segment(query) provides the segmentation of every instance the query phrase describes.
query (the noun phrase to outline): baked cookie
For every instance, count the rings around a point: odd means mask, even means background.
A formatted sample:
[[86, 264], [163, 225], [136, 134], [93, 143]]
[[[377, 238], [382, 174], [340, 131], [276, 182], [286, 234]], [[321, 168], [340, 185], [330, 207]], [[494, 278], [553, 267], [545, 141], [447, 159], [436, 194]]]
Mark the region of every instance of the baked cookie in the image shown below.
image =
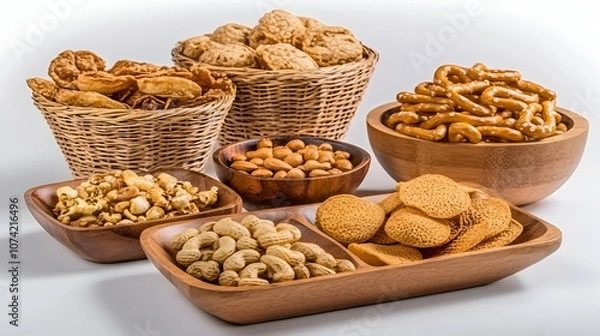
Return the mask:
[[233, 23], [229, 23], [219, 27], [214, 31], [210, 37], [212, 41], [224, 44], [231, 44], [235, 43], [248, 44], [248, 37], [253, 29], [242, 24]]
[[254, 48], [257, 48], [261, 44], [286, 43], [296, 45], [300, 42], [304, 35], [306, 30], [303, 22], [300, 18], [293, 14], [283, 10], [274, 10], [263, 15], [259, 20], [259, 24], [255, 27], [253, 29], [249, 37], [249, 45]]
[[259, 61], [263, 69], [272, 70], [288, 70], [307, 71], [317, 69], [319, 66], [309, 55], [289, 44], [285, 43], [276, 43], [278, 44], [260, 45], [256, 50]]
[[[319, 66], [327, 66], [338, 65], [356, 61], [361, 59], [363, 55], [363, 48], [361, 43], [353, 36], [349, 34], [329, 34], [325, 32], [321, 32], [315, 35], [307, 37], [303, 43], [302, 50], [312, 57], [316, 61]], [[343, 31], [344, 28], [339, 28]]]
[[181, 50], [181, 54], [190, 58], [196, 60], [207, 50], [211, 47], [211, 35], [202, 35], [194, 37], [185, 40], [181, 42], [182, 47]]
[[216, 66], [233, 67], [257, 67], [258, 64], [255, 51], [251, 48], [242, 44], [225, 44], [214, 42], [212, 42], [211, 47], [202, 54], [199, 58], [199, 62]]

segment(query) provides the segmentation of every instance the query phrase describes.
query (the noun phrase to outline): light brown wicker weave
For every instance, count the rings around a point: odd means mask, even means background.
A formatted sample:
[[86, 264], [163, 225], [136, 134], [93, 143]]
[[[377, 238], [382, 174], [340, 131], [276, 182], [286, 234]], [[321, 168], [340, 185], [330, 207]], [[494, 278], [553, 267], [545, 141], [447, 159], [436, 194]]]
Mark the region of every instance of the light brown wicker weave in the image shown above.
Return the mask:
[[[329, 138], [337, 140], [343, 139], [363, 97], [379, 57], [376, 51], [364, 46], [364, 56], [362, 60], [337, 66], [323, 67], [310, 72], [286, 71], [272, 71], [250, 68], [242, 68], [220, 67], [203, 64], [208, 70], [223, 72], [233, 81], [237, 88], [235, 101], [225, 120], [219, 136], [219, 144], [224, 145], [252, 138], [283, 136], [313, 136]], [[172, 50], [172, 59], [177, 66], [188, 67], [198, 62], [181, 54], [182, 46], [179, 42]]]
[[32, 97], [35, 106], [40, 110], [47, 122], [75, 178], [84, 178], [94, 173], [101, 173], [116, 169], [129, 169], [139, 172], [147, 172], [167, 168], [181, 168], [196, 171], [202, 171], [215, 143], [224, 119], [234, 99], [234, 95], [223, 96], [223, 98], [194, 107], [153, 110], [127, 109], [119, 110], [75, 107], [71, 107], [56, 103], [34, 93]]

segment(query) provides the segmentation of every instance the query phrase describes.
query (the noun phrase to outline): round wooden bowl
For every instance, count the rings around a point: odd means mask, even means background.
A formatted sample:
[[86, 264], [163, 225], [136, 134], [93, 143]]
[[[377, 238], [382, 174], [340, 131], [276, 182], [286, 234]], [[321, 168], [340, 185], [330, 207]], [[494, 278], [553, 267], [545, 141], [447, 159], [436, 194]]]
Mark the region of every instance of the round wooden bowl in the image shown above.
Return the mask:
[[339, 150], [347, 151], [351, 156], [350, 160], [354, 166], [352, 170], [336, 175], [316, 177], [307, 177], [303, 179], [282, 179], [258, 177], [239, 172], [229, 167], [233, 155], [242, 154], [255, 149], [259, 139], [247, 140], [220, 147], [213, 155], [215, 170], [219, 180], [234, 190], [242, 197], [245, 208], [249, 210], [263, 209], [284, 206], [323, 202], [329, 197], [337, 194], [352, 193], [357, 190], [367, 174], [371, 160], [369, 153], [356, 145], [330, 139], [317, 137], [270, 137], [274, 146], [286, 144], [290, 139], [301, 139], [307, 144], [318, 144], [326, 142], [332, 145], [334, 151]]
[[397, 181], [406, 181], [424, 174], [432, 173], [445, 175], [457, 181], [481, 186], [492, 191], [498, 196], [516, 205], [523, 205], [536, 202], [550, 195], [566, 182], [578, 165], [585, 147], [589, 126], [588, 121], [580, 115], [563, 108], [556, 108], [557, 112], [561, 113], [563, 122], [569, 127], [568, 131], [562, 134], [534, 142], [518, 143], [443, 143], [414, 138], [399, 133], [383, 124], [382, 120], [386, 120], [392, 113], [399, 111], [399, 103], [388, 103], [375, 108], [367, 114], [367, 128], [369, 140], [374, 154], [381, 165], [388, 174]]

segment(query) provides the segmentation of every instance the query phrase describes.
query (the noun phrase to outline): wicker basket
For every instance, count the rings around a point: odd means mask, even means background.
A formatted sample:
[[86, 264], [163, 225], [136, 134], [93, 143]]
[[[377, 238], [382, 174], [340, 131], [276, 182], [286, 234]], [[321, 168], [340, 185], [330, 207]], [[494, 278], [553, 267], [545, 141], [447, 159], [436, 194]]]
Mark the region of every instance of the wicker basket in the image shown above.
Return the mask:
[[139, 172], [147, 172], [167, 168], [181, 168], [196, 171], [202, 171], [215, 143], [224, 119], [234, 100], [234, 95], [223, 96], [223, 98], [194, 107], [168, 109], [164, 110], [118, 110], [91, 108], [69, 107], [50, 101], [34, 92], [33, 97], [34, 105], [40, 110], [47, 122], [75, 178], [84, 178], [94, 173], [100, 173], [116, 169], [129, 169]]
[[[323, 67], [310, 72], [286, 71], [272, 71], [250, 68], [237, 68], [202, 65], [212, 71], [223, 72], [233, 81], [237, 88], [235, 101], [225, 120], [219, 136], [219, 143], [223, 145], [254, 138], [282, 136], [314, 136], [340, 140], [344, 137], [363, 97], [379, 57], [377, 52], [363, 45], [364, 55], [362, 60], [337, 66]], [[172, 50], [172, 59], [177, 66], [189, 67], [197, 62], [181, 54], [182, 44], [178, 43]]]

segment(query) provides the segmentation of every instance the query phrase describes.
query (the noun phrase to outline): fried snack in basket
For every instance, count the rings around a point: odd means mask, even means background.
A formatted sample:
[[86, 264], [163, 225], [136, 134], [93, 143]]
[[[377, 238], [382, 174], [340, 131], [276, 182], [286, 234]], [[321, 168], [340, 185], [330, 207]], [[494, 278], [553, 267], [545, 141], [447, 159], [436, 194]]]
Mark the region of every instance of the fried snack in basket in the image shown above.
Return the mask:
[[317, 69], [319, 66], [309, 55], [289, 44], [283, 43], [276, 43], [278, 44], [261, 45], [257, 47], [256, 51], [260, 63], [264, 69], [271, 70], [290, 70], [307, 71]]
[[81, 73], [103, 71], [106, 65], [104, 60], [94, 53], [90, 51], [84, 50], [75, 51], [71, 50], [65, 50], [52, 60], [49, 67], [48, 74], [55, 82], [59, 87], [67, 89], [77, 89], [77, 78]]
[[26, 80], [27, 84], [32, 91], [50, 100], [54, 100], [57, 93], [59, 89], [57, 85], [53, 82], [42, 78], [34, 77], [36, 78], [30, 78]]
[[82, 91], [94, 91], [102, 94], [109, 95], [117, 92], [126, 90], [134, 86], [136, 82], [134, 77], [125, 75], [121, 76], [116, 76], [110, 73], [102, 71], [95, 72], [83, 73], [78, 76], [77, 81], [77, 88]]
[[70, 106], [101, 108], [114, 109], [128, 109], [127, 105], [119, 102], [99, 93], [90, 91], [81, 91], [64, 89], [60, 89], [55, 96], [55, 100], [60, 103]]
[[402, 91], [397, 94], [396, 99], [400, 104], [400, 112], [412, 112], [412, 114], [393, 113], [384, 123], [389, 127], [405, 135], [432, 141], [447, 141], [452, 143], [511, 142], [536, 141], [566, 132], [569, 128], [561, 122], [562, 116], [555, 111], [556, 93], [540, 85], [523, 79], [519, 71], [499, 69], [490, 69], [482, 63], [477, 63], [470, 67], [447, 64], [439, 66], [434, 73], [432, 82], [423, 82], [414, 87], [414, 93]]
[[234, 93], [234, 84], [223, 74], [213, 73], [200, 65], [195, 65], [188, 69], [176, 66], [160, 66], [149, 63], [126, 60], [118, 60], [111, 68], [105, 70], [105, 61], [92, 52], [66, 50], [57, 55], [50, 63], [49, 72], [53, 82], [40, 78], [29, 78], [26, 83], [34, 93], [50, 101], [70, 106], [112, 109], [133, 109], [154, 110], [178, 107], [190, 107], [209, 102]]
[[363, 54], [363, 48], [361, 44], [354, 36], [349, 34], [345, 35], [339, 34], [328, 35], [321, 33], [313, 37], [311, 41], [305, 46], [303, 46], [302, 50], [312, 57], [319, 66], [329, 66], [347, 63], [356, 61], [362, 58]]

